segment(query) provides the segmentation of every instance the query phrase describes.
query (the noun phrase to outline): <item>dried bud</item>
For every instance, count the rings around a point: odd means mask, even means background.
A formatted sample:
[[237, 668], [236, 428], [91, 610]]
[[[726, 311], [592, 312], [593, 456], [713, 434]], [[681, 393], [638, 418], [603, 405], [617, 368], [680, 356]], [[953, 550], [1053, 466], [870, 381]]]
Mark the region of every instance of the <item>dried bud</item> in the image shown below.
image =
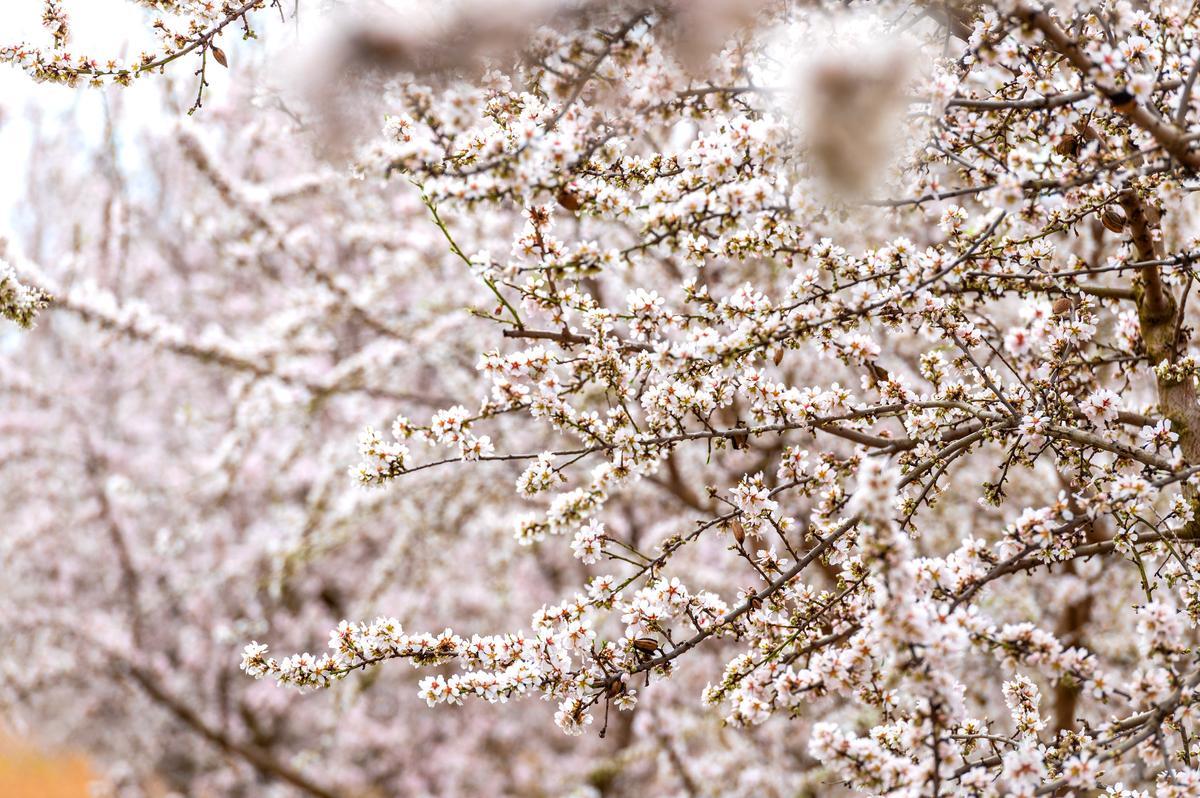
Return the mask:
[[1136, 105], [1136, 99], [1132, 93], [1125, 89], [1120, 89], [1108, 95], [1108, 98], [1116, 110], [1126, 113], [1132, 110]]
[[871, 382], [872, 387], [876, 387], [881, 383], [889, 381], [890, 377], [890, 373], [883, 367], [874, 362], [867, 362], [866, 365]]
[[1079, 139], [1076, 135], [1068, 134], [1062, 138], [1055, 148], [1056, 153], [1063, 156], [1074, 156], [1078, 152], [1080, 143]]
[[731, 528], [732, 534], [736, 542], [740, 545], [744, 543], [745, 537], [745, 529], [739, 519], [735, 518], [731, 524]]
[[556, 199], [559, 205], [569, 211], [574, 212], [579, 210], [582, 205], [582, 203], [578, 195], [569, 188], [563, 187], [556, 195]]
[[607, 692], [608, 697], [613, 698], [620, 695], [625, 692], [626, 687], [624, 682], [620, 678], [616, 678], [608, 687]]
[[775, 349], [773, 356], [773, 361], [774, 365], [779, 366], [784, 358], [784, 347], [779, 347]]
[[1114, 233], [1122, 233], [1126, 225], [1126, 218], [1123, 211], [1114, 206], [1106, 206], [1101, 214], [1101, 220], [1105, 228]]
[[213, 58], [217, 63], [226, 68], [228, 68], [228, 63], [226, 55], [222, 49], [214, 44], [210, 47]]
[[1063, 296], [1056, 300], [1052, 306], [1052, 316], [1059, 317], [1067, 315], [1071, 310], [1073, 306], [1072, 300], [1068, 297]]
[[645, 653], [653, 653], [659, 649], [659, 644], [656, 639], [647, 637], [634, 639], [633, 644], [634, 648]]

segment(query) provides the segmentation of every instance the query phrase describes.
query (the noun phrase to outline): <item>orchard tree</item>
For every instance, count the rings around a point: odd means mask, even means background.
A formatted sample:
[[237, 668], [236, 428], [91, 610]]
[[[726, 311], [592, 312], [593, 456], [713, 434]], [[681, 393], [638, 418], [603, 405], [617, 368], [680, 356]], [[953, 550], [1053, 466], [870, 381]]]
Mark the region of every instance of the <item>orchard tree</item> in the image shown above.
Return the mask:
[[338, 36], [311, 51], [317, 77], [305, 92], [275, 92], [217, 44], [218, 35], [298, 11], [267, 2], [142, 2], [161, 13], [162, 50], [127, 64], [71, 55], [65, 3], [45, 3], [50, 45], [0, 50], [38, 80], [106, 85], [194, 65], [199, 109], [210, 61], [244, 70], [232, 97], [146, 139], [138, 182], [122, 177], [117, 139], [89, 165], [69, 165], [70, 140], [40, 139], [30, 203], [38, 235], [0, 271], [3, 314], [28, 328], [4, 356], [5, 588], [4, 694], [13, 711], [97, 752], [120, 795], [163, 784], [181, 794], [355, 796], [418, 794], [1065, 796], [1200, 796], [1196, 632], [1200, 617], [1200, 420], [1189, 308], [1197, 249], [1197, 9], [1176, 3], [813, 3], [723, 0], [466, 2], [420, 10], [356, 3]]

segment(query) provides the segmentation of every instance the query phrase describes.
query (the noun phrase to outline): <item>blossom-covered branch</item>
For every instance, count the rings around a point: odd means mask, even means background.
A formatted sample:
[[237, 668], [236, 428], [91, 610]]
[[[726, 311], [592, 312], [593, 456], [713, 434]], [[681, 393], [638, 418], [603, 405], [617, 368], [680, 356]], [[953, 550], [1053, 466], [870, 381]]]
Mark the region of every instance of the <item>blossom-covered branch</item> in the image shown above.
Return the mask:
[[[109, 686], [50, 689], [23, 664], [7, 668], [29, 707], [86, 693], [132, 730], [139, 720], [114, 697], [132, 686], [155, 722], [205, 741], [203, 754], [165, 742], [160, 765], [180, 793], [253, 791], [266, 778], [286, 794], [630, 794], [998, 796], [1097, 794], [1136, 798], [1200, 795], [1196, 718], [1200, 613], [1200, 366], [1193, 309], [1200, 236], [1196, 9], [1181, 2], [846, 6], [843, 2], [517, 2], [489, 29], [499, 5], [478, 0], [353, 29], [326, 107], [286, 95], [158, 137], [154, 201], [111, 183], [96, 239], [40, 255], [21, 278], [54, 294], [54, 321], [6, 357], [0, 388], [18, 412], [0, 422], [12, 443], [0, 472], [24, 536], [9, 548], [25, 584], [8, 599], [48, 673], [68, 650]], [[66, 633], [83, 615], [137, 670], [124, 672]], [[350, 128], [361, 115], [371, 130], [324, 142], [329, 118]], [[79, 391], [51, 365], [69, 358], [86, 375]], [[349, 148], [350, 171], [320, 162]], [[430, 750], [395, 744], [400, 727]]]

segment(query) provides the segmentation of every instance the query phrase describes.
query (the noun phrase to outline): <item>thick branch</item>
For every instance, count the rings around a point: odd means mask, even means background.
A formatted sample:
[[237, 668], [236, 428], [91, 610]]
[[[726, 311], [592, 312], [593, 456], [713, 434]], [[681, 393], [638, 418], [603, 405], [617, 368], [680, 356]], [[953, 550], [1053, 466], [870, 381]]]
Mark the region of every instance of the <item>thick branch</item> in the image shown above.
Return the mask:
[[[1143, 202], [1133, 189], [1125, 189], [1118, 197], [1127, 218], [1138, 261], [1146, 264], [1139, 268], [1139, 285], [1135, 285], [1140, 332], [1144, 347], [1152, 365], [1173, 364], [1178, 360], [1178, 341], [1181, 331], [1180, 316], [1183, 311], [1162, 281], [1157, 261], [1161, 259]], [[1200, 413], [1194, 379], [1189, 374], [1181, 377], [1158, 369], [1156, 377], [1160, 413], [1171, 421], [1172, 427], [1179, 437], [1179, 446], [1187, 463], [1192, 466], [1200, 462]], [[1186, 485], [1183, 492], [1190, 500], [1194, 511], [1198, 510], [1196, 490]], [[1194, 519], [1183, 533], [1191, 537], [1197, 530], [1197, 523]]]
[[[1120, 193], [1118, 199], [1126, 215], [1138, 262], [1152, 262], [1160, 258], [1144, 205], [1134, 189], [1127, 188]], [[1158, 267], [1154, 265], [1141, 266], [1139, 272], [1142, 282], [1142, 296], [1139, 302], [1139, 314], [1144, 314], [1153, 322], [1174, 317], [1173, 301], [1162, 283]]]

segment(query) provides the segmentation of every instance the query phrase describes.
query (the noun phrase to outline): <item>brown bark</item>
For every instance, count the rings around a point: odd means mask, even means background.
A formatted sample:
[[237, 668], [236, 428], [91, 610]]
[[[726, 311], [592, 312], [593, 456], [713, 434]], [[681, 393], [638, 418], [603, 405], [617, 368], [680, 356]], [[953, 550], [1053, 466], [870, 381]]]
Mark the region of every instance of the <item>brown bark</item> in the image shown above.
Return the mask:
[[[1156, 381], [1160, 416], [1170, 420], [1172, 429], [1179, 437], [1178, 443], [1185, 461], [1190, 465], [1200, 464], [1200, 412], [1194, 378], [1191, 374], [1178, 375], [1161, 367], [1177, 364], [1180, 347], [1181, 316], [1184, 312], [1163, 282], [1157, 265], [1146, 265], [1141, 268], [1135, 281], [1134, 290], [1143, 345], [1150, 362], [1156, 369]], [[1154, 237], [1153, 223], [1143, 201], [1134, 189], [1124, 189], [1118, 198], [1127, 218], [1137, 261], [1152, 262], [1160, 259], [1160, 253]], [[1185, 484], [1184, 491], [1197, 518], [1180, 531], [1180, 537], [1193, 537], [1200, 529], [1200, 505], [1195, 488]]]

